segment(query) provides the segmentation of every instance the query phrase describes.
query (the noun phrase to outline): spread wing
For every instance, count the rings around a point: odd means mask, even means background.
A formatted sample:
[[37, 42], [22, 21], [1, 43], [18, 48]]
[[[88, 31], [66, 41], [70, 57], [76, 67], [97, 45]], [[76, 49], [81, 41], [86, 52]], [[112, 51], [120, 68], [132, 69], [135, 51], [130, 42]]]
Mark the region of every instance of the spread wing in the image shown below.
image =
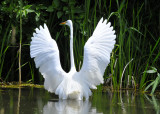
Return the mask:
[[114, 31], [112, 26], [111, 28], [111, 22], [107, 23], [107, 20], [104, 20], [104, 22], [102, 17], [101, 19], [98, 23], [94, 31], [92, 36], [89, 38], [84, 47], [84, 58], [82, 67], [79, 73], [79, 75], [83, 81], [85, 81], [90, 87], [91, 88], [96, 89], [96, 85], [98, 85], [101, 83], [103, 83], [103, 76], [106, 68], [110, 61], [110, 54], [112, 51], [112, 50], [114, 47], [116, 35], [114, 35], [115, 31]]
[[37, 27], [36, 29], [36, 33], [33, 33], [33, 35], [30, 47], [30, 55], [32, 59], [33, 57], [36, 65], [36, 68], [39, 68], [39, 70], [43, 76], [45, 80], [44, 84], [45, 88], [46, 89], [51, 92], [55, 92], [55, 91], [57, 87], [63, 79], [65, 72], [62, 70], [60, 62], [59, 53], [58, 47], [56, 41], [52, 39], [48, 29], [45, 23], [44, 25], [44, 29], [41, 25], [39, 30]]

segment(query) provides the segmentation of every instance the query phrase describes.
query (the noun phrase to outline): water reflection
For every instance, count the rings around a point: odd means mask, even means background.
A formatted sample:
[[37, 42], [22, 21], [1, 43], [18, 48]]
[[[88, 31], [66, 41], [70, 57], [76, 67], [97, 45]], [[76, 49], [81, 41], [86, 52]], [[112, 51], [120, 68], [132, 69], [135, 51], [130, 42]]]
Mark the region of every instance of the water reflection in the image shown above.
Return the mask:
[[96, 109], [92, 108], [91, 107], [91, 102], [89, 101], [83, 101], [67, 100], [59, 100], [58, 102], [52, 101], [54, 102], [50, 101], [44, 106], [43, 110], [43, 114], [103, 114], [101, 113], [97, 113]]
[[[90, 100], [86, 101], [64, 100], [60, 100], [56, 99], [59, 98], [53, 94], [48, 93], [48, 92], [43, 89], [30, 88], [10, 89], [0, 88], [0, 114], [13, 114], [11, 113], [18, 114], [64, 114], [96, 114], [101, 113], [108, 114], [142, 114], [151, 113], [156, 114], [160, 113], [160, 99], [157, 99], [154, 95], [150, 96], [143, 94], [138, 93], [131, 91], [122, 91], [114, 92], [108, 91], [104, 93], [100, 92], [93, 92], [93, 94], [90, 99]], [[55, 100], [50, 100], [53, 99]]]
[[21, 95], [21, 88], [19, 88], [18, 99], [17, 110], [17, 114], [19, 114], [20, 105]]
[[157, 100], [153, 94], [150, 99], [147, 95], [145, 95], [146, 99], [153, 105], [156, 112], [156, 114], [160, 114], [160, 104]]

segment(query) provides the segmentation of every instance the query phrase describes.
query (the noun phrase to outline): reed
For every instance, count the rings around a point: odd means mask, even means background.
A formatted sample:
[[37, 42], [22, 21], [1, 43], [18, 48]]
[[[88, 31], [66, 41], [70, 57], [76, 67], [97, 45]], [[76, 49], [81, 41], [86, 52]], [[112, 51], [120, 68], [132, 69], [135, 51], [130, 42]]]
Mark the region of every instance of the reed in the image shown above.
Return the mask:
[[21, 73], [21, 57], [22, 43], [22, 3], [23, 5], [22, 0], [20, 0], [20, 36], [19, 49], [19, 84], [21, 84], [21, 76], [22, 78]]
[[[156, 29], [158, 20], [153, 18], [155, 15], [160, 17], [157, 12], [159, 6], [157, 2], [157, 7], [150, 9], [152, 2], [148, 0], [142, 2], [136, 1], [132, 2], [128, 0], [119, 1], [117, 0], [114, 1], [112, 0], [107, 1], [103, 0], [95, 0], [94, 2], [90, 0], [85, 0], [80, 2], [72, 0], [66, 1], [68, 0], [52, 0], [52, 6], [49, 1], [44, 4], [38, 5], [32, 1], [31, 4], [24, 2], [24, 6], [26, 5], [26, 7], [21, 7], [22, 11], [19, 15], [20, 21], [16, 22], [19, 24], [20, 28], [17, 32], [20, 36], [19, 45], [19, 50], [21, 50], [22, 40], [22, 36], [23, 34], [24, 38], [23, 44], [28, 44], [30, 43], [31, 32], [27, 32], [25, 27], [22, 28], [22, 16], [24, 17], [23, 26], [29, 23], [32, 27], [32, 29], [36, 27], [45, 22], [48, 26], [51, 33], [52, 38], [56, 40], [60, 51], [61, 63], [62, 66], [65, 71], [69, 71], [70, 67], [69, 38], [69, 28], [63, 26], [59, 26], [59, 23], [68, 19], [72, 19], [74, 28], [74, 53], [76, 69], [79, 71], [82, 65], [83, 61], [83, 51], [85, 43], [92, 34], [100, 18], [103, 17], [110, 21], [116, 32], [116, 42], [115, 47], [111, 55], [111, 61], [106, 70], [104, 74], [104, 81], [114, 89], [132, 88], [144, 90], [152, 81], [157, 79], [157, 75], [152, 76], [151, 75], [143, 71], [147, 71], [149, 68], [153, 67], [157, 68], [157, 72], [159, 72], [159, 68], [160, 48], [159, 46], [160, 42], [159, 32], [157, 28]], [[10, 72], [10, 70], [3, 69], [5, 64], [4, 65], [5, 54], [7, 53], [10, 46], [5, 45], [9, 36], [10, 27], [11, 21], [6, 29], [1, 40], [0, 59], [0, 79], [2, 76], [2, 71]], [[32, 60], [29, 57], [29, 44], [27, 52], [26, 50], [28, 56], [26, 61], [28, 69], [30, 69], [30, 75], [29, 79], [24, 77], [25, 80], [30, 80], [30, 79], [34, 82], [40, 83], [43, 82], [43, 77], [39, 74], [34, 65]], [[27, 58], [19, 53], [19, 71], [21, 67], [20, 61], [25, 60]], [[35, 17], [36, 21], [30, 18], [25, 18], [21, 13], [24, 14], [28, 11], [26, 16], [31, 17]], [[101, 84], [98, 88], [102, 90], [103, 86]], [[32, 6], [36, 6], [35, 10]], [[10, 77], [8, 73], [7, 78]], [[22, 34], [22, 29], [24, 32]], [[15, 66], [11, 64], [10, 66]], [[36, 13], [32, 12], [35, 11]]]
[[[149, 61], [146, 65], [144, 58], [150, 58], [149, 55], [152, 57], [153, 53], [145, 50], [149, 48], [145, 45], [149, 45], [147, 42], [148, 33], [147, 29], [147, 25], [142, 26], [142, 23], [143, 17], [140, 16], [142, 15], [144, 8], [144, 3], [140, 4], [140, 6], [132, 9], [128, 6], [128, 0], [124, 0], [120, 2], [116, 0], [117, 10], [113, 12], [112, 13], [112, 8], [115, 4], [116, 3], [110, 0], [109, 2], [109, 6], [106, 6], [107, 3], [103, 1], [95, 1], [94, 5], [92, 4], [90, 0], [86, 0], [84, 6], [85, 10], [84, 15], [82, 21], [77, 21], [78, 17], [75, 16], [74, 12], [71, 12], [71, 15], [67, 17], [66, 15], [66, 18], [72, 19], [74, 23], [74, 47], [75, 63], [78, 71], [80, 69], [83, 61], [83, 48], [87, 40], [92, 34], [96, 26], [96, 25], [101, 17], [108, 18], [108, 21], [111, 21], [113, 26], [116, 31], [117, 38], [116, 41], [115, 49], [113, 51], [111, 55], [111, 62], [108, 67], [104, 75], [104, 77], [105, 81], [110, 78], [112, 79], [111, 85], [114, 89], [131, 88], [129, 87], [133, 88], [142, 87], [146, 81], [147, 75], [143, 73], [148, 67], [148, 66], [151, 61]], [[69, 65], [69, 51], [69, 47], [65, 44], [65, 46], [67, 50], [63, 51], [62, 53], [67, 56], [64, 61], [67, 61], [65, 65], [63, 65], [68, 67], [67, 64]], [[132, 15], [130, 21], [128, 19], [128, 15]], [[158, 54], [154, 60], [157, 61], [159, 54]], [[67, 29], [63, 29], [62, 33], [67, 31], [65, 30]], [[59, 46], [60, 45], [64, 48], [61, 43], [65, 42], [60, 42]], [[59, 35], [60, 38], [64, 36]], [[157, 41], [156, 45], [160, 43]], [[76, 22], [78, 22], [78, 26]], [[157, 48], [153, 48], [156, 49], [157, 51]], [[66, 41], [69, 42], [69, 40]]]
[[[6, 24], [7, 26], [5, 30], [5, 32], [2, 30], [0, 34], [2, 34], [2, 40], [0, 47], [0, 80], [2, 77], [2, 73], [4, 69], [3, 69], [5, 62], [4, 64], [5, 60], [6, 52], [7, 52], [9, 45], [9, 39], [10, 33], [10, 29], [9, 29], [11, 25], [11, 22], [10, 22]], [[4, 36], [2, 33], [4, 32]], [[3, 29], [5, 28], [1, 28]]]

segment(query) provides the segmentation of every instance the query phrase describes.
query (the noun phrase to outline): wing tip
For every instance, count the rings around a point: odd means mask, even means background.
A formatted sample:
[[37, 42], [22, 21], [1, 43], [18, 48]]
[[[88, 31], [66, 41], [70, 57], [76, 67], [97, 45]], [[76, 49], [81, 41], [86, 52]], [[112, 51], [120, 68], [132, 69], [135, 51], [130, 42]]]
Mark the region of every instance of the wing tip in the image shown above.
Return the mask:
[[37, 28], [35, 29], [36, 33], [39, 33], [39, 28]]
[[104, 22], [104, 18], [102, 16], [101, 19], [100, 18], [99, 23], [103, 23]]
[[45, 22], [44, 24], [44, 28], [47, 28], [47, 26]]
[[43, 28], [40, 24], [39, 29], [40, 30], [44, 29]]

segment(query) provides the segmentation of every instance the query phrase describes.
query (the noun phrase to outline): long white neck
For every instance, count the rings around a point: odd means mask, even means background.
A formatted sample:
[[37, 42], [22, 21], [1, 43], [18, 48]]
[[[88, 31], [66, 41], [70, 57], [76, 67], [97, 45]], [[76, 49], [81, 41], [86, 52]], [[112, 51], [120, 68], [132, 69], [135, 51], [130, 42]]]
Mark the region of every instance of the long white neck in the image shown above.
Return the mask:
[[71, 70], [75, 70], [74, 56], [73, 53], [73, 25], [71, 23], [70, 28], [70, 56], [71, 66]]

